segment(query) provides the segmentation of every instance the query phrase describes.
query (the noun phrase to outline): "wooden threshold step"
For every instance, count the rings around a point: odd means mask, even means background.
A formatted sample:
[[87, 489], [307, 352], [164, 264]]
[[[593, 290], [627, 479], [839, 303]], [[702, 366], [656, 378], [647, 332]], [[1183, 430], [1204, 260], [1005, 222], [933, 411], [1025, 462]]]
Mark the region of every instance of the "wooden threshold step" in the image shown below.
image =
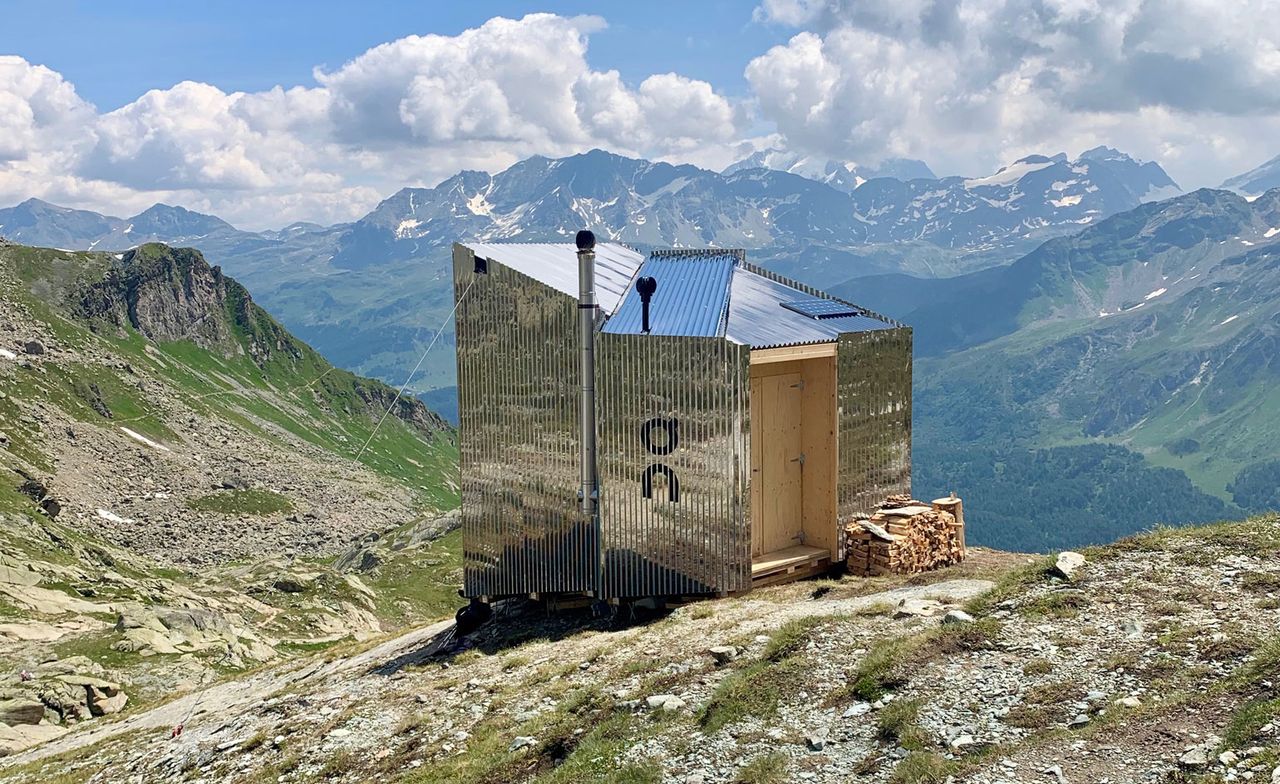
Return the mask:
[[796, 545], [775, 551], [753, 558], [752, 567], [752, 576], [754, 580], [781, 572], [793, 572], [800, 568], [811, 567], [824, 560], [829, 560], [831, 554], [826, 549], [803, 545]]

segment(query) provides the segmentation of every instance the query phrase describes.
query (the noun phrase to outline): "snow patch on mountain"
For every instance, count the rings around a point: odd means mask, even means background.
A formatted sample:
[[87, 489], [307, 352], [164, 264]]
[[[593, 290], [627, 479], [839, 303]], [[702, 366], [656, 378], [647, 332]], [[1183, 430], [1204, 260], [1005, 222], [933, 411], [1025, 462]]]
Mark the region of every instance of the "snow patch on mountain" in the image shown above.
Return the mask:
[[493, 207], [486, 199], [484, 193], [478, 193], [467, 201], [467, 207], [473, 214], [483, 216], [491, 216]]
[[1025, 160], [1014, 163], [1000, 169], [994, 174], [986, 177], [969, 179], [964, 181], [965, 187], [970, 189], [979, 187], [998, 186], [1008, 186], [1016, 183], [1028, 174], [1052, 166], [1055, 161], [1047, 160], [1037, 162], [1033, 162]]
[[1150, 202], [1161, 201], [1181, 195], [1183, 191], [1176, 185], [1166, 185], [1164, 186], [1152, 186], [1139, 198], [1143, 203]]

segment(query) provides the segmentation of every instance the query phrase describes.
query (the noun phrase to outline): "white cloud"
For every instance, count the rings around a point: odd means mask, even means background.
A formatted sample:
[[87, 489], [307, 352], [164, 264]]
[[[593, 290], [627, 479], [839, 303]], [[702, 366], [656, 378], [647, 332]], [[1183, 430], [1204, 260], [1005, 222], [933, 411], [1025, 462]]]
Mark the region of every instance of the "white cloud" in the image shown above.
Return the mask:
[[765, 22], [808, 29], [751, 61], [745, 71], [764, 119], [774, 123], [788, 144], [812, 155], [869, 160], [890, 156], [922, 157], [942, 171], [977, 174], [1027, 152], [1076, 151], [1104, 142], [1163, 163], [1187, 185], [1211, 184], [1277, 153], [1272, 141], [1280, 122], [1280, 21], [1275, 0], [1255, 0], [1226, 4], [1205, 0], [860, 0], [764, 0], [756, 16]]
[[0, 163], [24, 160], [42, 153], [54, 152], [64, 147], [72, 147], [83, 138], [83, 127], [92, 120], [94, 109], [77, 95], [73, 86], [64, 80], [61, 75], [43, 66], [34, 66], [17, 56], [0, 56]]
[[599, 146], [618, 153], [719, 167], [764, 138], [800, 154], [873, 163], [887, 157], [922, 157], [941, 173], [984, 174], [1028, 152], [1072, 152], [1104, 143], [1162, 163], [1183, 186], [1213, 185], [1280, 152], [1280, 30], [1275, 0], [1249, 0], [1232, 4], [1197, 0], [765, 0], [754, 15], [760, 23], [796, 28], [790, 40], [752, 58], [744, 70], [752, 94], [732, 101], [709, 84], [677, 73], [655, 73], [630, 84], [616, 71], [592, 68], [588, 41], [605, 23], [599, 18], [532, 14], [518, 20], [497, 18], [454, 36], [410, 36], [372, 48], [337, 68], [315, 70], [313, 83], [231, 94], [214, 85], [190, 82], [150, 91], [115, 111], [100, 114], [57, 72], [14, 56], [0, 57], [0, 205], [34, 196], [120, 215], [163, 201], [215, 213], [251, 229], [303, 219], [330, 222], [359, 217], [380, 198], [405, 185], [430, 185], [465, 168], [496, 171], [532, 154], [560, 156]]
[[333, 71], [316, 70], [315, 85], [278, 88], [258, 93], [227, 93], [213, 85], [189, 82], [149, 92], [115, 111], [98, 115], [58, 73], [15, 57], [0, 58], [0, 199], [17, 200], [32, 195], [118, 214], [161, 199], [209, 210], [246, 227], [281, 225], [296, 219], [345, 220], [364, 214], [378, 199], [407, 184], [432, 184], [464, 167], [495, 171], [531, 154], [565, 155], [600, 146], [623, 154], [707, 159], [726, 164], [741, 112], [707, 83], [669, 73], [650, 76], [632, 88], [614, 71], [594, 71], [587, 60], [588, 36], [605, 25], [600, 18], [533, 14], [518, 20], [496, 18], [456, 36], [412, 36], [374, 47]]

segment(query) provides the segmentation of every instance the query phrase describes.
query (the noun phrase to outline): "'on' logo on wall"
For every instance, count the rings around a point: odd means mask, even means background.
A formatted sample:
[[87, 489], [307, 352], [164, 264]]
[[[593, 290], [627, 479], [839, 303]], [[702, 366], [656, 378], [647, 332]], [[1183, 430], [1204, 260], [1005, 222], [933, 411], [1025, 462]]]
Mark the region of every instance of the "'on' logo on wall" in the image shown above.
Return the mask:
[[[646, 421], [640, 428], [640, 440], [647, 451], [654, 455], [663, 456], [673, 453], [679, 444], [679, 421], [674, 418], [657, 417]], [[668, 501], [679, 502], [679, 480], [674, 470], [661, 462], [654, 462], [645, 469], [641, 476], [642, 497], [649, 499], [653, 498], [653, 480], [658, 475], [663, 475], [666, 481]]]

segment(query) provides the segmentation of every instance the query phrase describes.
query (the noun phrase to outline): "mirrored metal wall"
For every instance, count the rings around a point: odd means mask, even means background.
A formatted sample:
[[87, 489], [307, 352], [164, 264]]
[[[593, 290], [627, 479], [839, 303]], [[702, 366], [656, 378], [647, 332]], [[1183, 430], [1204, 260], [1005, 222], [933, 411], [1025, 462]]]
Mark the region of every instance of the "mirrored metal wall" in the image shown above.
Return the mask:
[[594, 590], [598, 551], [591, 528], [583, 521], [577, 507], [579, 367], [576, 300], [496, 262], [488, 261], [486, 274], [477, 274], [473, 254], [466, 248], [454, 246], [454, 298], [463, 295], [456, 312], [462, 521], [464, 544], [464, 593], [468, 596], [498, 596], [537, 592], [572, 592]]
[[602, 492], [604, 595], [613, 598], [713, 593], [749, 589], [751, 581], [749, 498], [748, 400], [749, 348], [717, 338], [601, 334], [597, 346], [597, 387], [599, 398], [599, 464]]
[[910, 492], [912, 380], [912, 334], [909, 328], [899, 328], [841, 335], [837, 346], [838, 421], [839, 430], [838, 519], [842, 523], [875, 510], [888, 494]]

